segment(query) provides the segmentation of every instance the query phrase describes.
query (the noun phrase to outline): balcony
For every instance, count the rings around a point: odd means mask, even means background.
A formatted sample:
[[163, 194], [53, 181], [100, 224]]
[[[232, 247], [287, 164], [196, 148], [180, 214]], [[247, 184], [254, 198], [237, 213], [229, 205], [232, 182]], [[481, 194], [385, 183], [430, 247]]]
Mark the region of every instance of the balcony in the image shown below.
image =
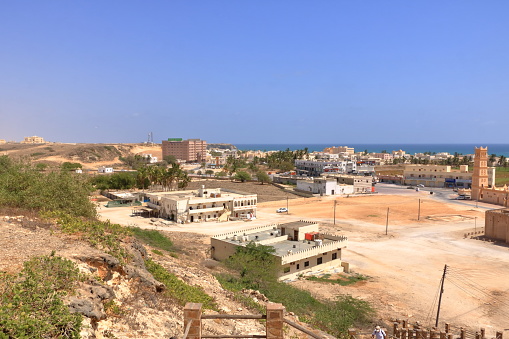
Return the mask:
[[224, 210], [224, 207], [222, 206], [217, 206], [219, 207], [202, 208], [198, 209], [194, 208], [193, 209], [189, 209], [189, 214], [196, 214], [205, 213], [218, 212]]

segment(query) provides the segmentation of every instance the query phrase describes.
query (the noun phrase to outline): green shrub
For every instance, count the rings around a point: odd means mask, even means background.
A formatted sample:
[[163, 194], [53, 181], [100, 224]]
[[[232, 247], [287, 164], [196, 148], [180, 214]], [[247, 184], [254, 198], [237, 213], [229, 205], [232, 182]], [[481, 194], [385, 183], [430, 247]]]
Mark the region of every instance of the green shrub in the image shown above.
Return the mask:
[[0, 205], [8, 207], [14, 207], [32, 210], [60, 211], [69, 215], [75, 216], [96, 217], [95, 205], [89, 200], [88, 194], [92, 191], [92, 187], [84, 176], [66, 172], [57, 172], [45, 173], [40, 171], [36, 166], [20, 162], [14, 162], [7, 156], [0, 156]]
[[59, 257], [46, 256], [34, 258], [24, 264], [24, 268], [17, 277], [4, 273], [0, 274], [0, 338], [79, 338], [82, 319], [81, 314], [71, 314], [68, 308], [62, 301], [62, 297], [72, 291], [76, 283], [80, 278], [79, 271], [71, 261]]
[[62, 231], [69, 234], [74, 234], [78, 235], [93, 246], [117, 258], [122, 262], [126, 262], [128, 258], [128, 254], [121, 244], [123, 239], [131, 234], [131, 230], [118, 224], [114, 224], [109, 221], [102, 221], [90, 219], [86, 220], [62, 214], [55, 213], [53, 214], [48, 214], [47, 216], [57, 217], [57, 223]]
[[213, 298], [206, 294], [201, 287], [188, 285], [173, 274], [168, 272], [163, 266], [149, 259], [145, 261], [146, 269], [153, 275], [155, 279], [164, 284], [166, 288], [165, 294], [169, 297], [177, 301], [182, 305], [188, 302], [202, 303], [204, 308], [217, 310], [216, 304], [213, 300]]
[[329, 283], [338, 284], [344, 286], [354, 284], [359, 281], [364, 281], [368, 279], [368, 277], [363, 275], [357, 274], [345, 276], [341, 276], [340, 278], [336, 279], [330, 279], [330, 274], [327, 274], [321, 277], [307, 277], [306, 280]]
[[153, 247], [163, 250], [170, 251], [174, 251], [174, 245], [172, 241], [168, 238], [156, 230], [151, 230], [143, 229], [136, 227], [131, 227], [130, 229], [136, 238], [137, 238], [149, 245]]

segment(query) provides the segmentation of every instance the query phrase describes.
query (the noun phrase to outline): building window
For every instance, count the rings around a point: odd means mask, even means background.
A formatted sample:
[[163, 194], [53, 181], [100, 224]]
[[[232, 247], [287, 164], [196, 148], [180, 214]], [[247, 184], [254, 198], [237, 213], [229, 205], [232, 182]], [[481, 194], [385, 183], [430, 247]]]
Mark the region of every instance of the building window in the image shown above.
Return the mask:
[[288, 266], [286, 267], [285, 268], [284, 266], [283, 273], [289, 273], [290, 271], [290, 267]]
[[301, 269], [300, 268], [300, 264], [297, 264], [296, 267], [297, 270]]
[[309, 261], [307, 261], [304, 263], [304, 267], [308, 267], [309, 265]]
[[322, 257], [318, 257], [320, 258], [317, 258], [317, 265], [323, 264], [322, 263]]
[[332, 260], [336, 260], [337, 258], [337, 253], [332, 253]]

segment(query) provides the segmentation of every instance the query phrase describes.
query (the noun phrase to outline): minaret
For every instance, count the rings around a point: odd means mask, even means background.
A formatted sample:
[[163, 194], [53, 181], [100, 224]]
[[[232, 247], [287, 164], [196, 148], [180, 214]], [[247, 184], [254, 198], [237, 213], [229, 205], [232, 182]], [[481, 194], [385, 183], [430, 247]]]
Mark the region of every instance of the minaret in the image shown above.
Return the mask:
[[475, 150], [474, 166], [474, 170], [472, 178], [471, 200], [482, 200], [482, 189], [488, 187], [488, 182], [487, 163], [488, 159], [487, 152], [487, 147], [476, 147]]

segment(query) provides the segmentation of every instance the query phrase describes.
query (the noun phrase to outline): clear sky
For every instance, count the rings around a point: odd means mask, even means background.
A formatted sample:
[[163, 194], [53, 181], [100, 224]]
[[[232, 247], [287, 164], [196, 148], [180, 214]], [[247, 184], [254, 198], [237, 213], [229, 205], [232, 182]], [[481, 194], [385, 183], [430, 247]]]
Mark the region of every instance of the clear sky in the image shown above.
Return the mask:
[[509, 143], [509, 1], [339, 0], [308, 1], [288, 0], [201, 0], [183, 1], [76, 0], [16, 1], [0, 0], [0, 139], [21, 141], [24, 136], [37, 135], [56, 142], [144, 142], [151, 131], [157, 143], [169, 137], [200, 138], [212, 142], [239, 143]]

